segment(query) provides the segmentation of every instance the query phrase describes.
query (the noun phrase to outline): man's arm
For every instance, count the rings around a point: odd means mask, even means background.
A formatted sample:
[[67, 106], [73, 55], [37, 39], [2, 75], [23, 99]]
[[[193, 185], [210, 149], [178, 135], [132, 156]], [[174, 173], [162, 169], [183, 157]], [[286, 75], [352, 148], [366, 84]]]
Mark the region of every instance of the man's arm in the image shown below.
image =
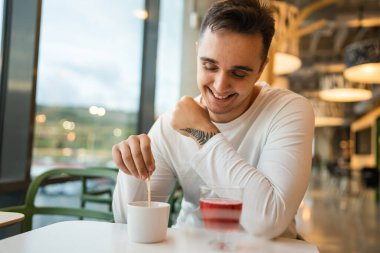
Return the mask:
[[[177, 105], [177, 111], [173, 114], [172, 127], [183, 134], [191, 137], [199, 144], [200, 148], [193, 158], [191, 166], [207, 184], [231, 185], [239, 185], [245, 188], [243, 212], [241, 222], [242, 226], [249, 232], [256, 235], [271, 238], [278, 236], [287, 228], [294, 217], [308, 185], [311, 162], [311, 146], [314, 130], [314, 117], [313, 110], [309, 102], [302, 98], [296, 98], [286, 105], [286, 109], [275, 112], [262, 112], [270, 115], [267, 120], [271, 122], [268, 136], [261, 150], [259, 161], [257, 167], [252, 166], [242, 155], [237, 152], [227, 140], [211, 122], [207, 123], [207, 116], [200, 106], [189, 98], [185, 97]], [[249, 155], [260, 151], [251, 149], [242, 151]], [[248, 143], [257, 136], [246, 136]], [[198, 131], [186, 131], [186, 128], [200, 130], [201, 136]], [[207, 138], [204, 143], [202, 138]], [[189, 107], [191, 111], [186, 111]]]
[[211, 138], [220, 132], [218, 128], [212, 123], [209, 115], [207, 109], [197, 102], [192, 98], [188, 96], [184, 96], [177, 104], [173, 115], [171, 124], [173, 128], [182, 134], [186, 136], [190, 137], [196, 141], [200, 147], [207, 143]]
[[237, 152], [222, 134], [213, 136], [193, 158], [191, 166], [207, 184], [231, 185], [239, 185], [244, 187], [243, 213], [241, 219], [241, 224], [246, 231], [255, 235], [269, 238], [273, 238], [282, 234], [292, 221], [307, 188], [311, 165], [311, 147], [314, 130], [314, 116], [312, 107], [306, 100], [298, 98], [291, 102], [286, 109], [277, 113], [270, 125], [269, 134], [266, 138], [265, 144], [261, 147], [257, 167], [253, 166], [244, 157], [254, 155], [259, 150], [253, 150], [249, 143], [255, 136], [247, 136], [246, 150], [240, 150], [241, 154]]

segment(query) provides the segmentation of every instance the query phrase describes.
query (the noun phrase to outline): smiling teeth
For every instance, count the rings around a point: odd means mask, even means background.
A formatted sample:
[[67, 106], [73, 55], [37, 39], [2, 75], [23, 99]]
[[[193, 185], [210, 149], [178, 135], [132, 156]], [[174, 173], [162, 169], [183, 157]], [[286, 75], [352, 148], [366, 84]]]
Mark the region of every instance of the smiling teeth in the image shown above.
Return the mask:
[[214, 93], [214, 96], [218, 99], [224, 99], [228, 97], [230, 95], [223, 96], [219, 96]]

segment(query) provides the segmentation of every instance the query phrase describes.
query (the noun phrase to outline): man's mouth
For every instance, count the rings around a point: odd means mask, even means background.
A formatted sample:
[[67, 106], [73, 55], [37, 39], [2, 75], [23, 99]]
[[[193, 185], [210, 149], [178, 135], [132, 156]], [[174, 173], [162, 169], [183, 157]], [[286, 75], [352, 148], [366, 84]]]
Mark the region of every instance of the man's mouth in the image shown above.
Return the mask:
[[210, 89], [209, 89], [211, 94], [214, 95], [212, 96], [218, 100], [224, 100], [228, 99], [234, 95], [236, 93], [224, 95], [219, 95], [215, 93]]

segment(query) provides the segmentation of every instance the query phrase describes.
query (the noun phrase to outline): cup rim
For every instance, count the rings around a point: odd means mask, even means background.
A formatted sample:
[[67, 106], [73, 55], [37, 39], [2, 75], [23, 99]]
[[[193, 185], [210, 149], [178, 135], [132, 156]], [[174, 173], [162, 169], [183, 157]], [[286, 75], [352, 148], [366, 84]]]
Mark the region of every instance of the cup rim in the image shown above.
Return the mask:
[[149, 207], [146, 205], [140, 205], [142, 204], [146, 204], [149, 202], [147, 201], [131, 201], [133, 202], [129, 202], [128, 205], [129, 206], [137, 208], [156, 208], [154, 209], [160, 208], [164, 208], [171, 207], [169, 206], [171, 205], [166, 202], [155, 201], [151, 201], [152, 204], [157, 204], [154, 206]]

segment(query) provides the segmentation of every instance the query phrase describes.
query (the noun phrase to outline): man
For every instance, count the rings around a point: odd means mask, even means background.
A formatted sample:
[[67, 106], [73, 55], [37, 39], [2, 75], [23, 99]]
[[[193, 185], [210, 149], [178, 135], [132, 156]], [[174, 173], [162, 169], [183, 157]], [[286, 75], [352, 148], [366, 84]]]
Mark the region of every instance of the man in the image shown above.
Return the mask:
[[314, 115], [310, 103], [304, 98], [287, 90], [273, 89], [266, 84], [257, 82], [268, 60], [267, 55], [274, 32], [274, 22], [269, 7], [254, 0], [228, 0], [213, 4], [207, 13], [202, 23], [197, 49], [197, 82], [201, 95], [195, 99], [186, 96], [181, 99], [173, 112], [161, 115], [147, 135], [132, 136], [112, 148], [115, 162], [120, 169], [115, 189], [113, 206], [116, 222], [126, 222], [126, 206], [129, 201], [146, 199], [146, 188], [144, 180], [150, 175], [152, 196], [155, 200], [166, 201], [178, 179], [185, 194], [181, 211], [177, 220], [177, 226], [202, 224], [199, 209], [199, 186], [204, 185], [239, 185], [244, 187], [243, 211], [240, 223], [243, 229], [250, 233], [267, 238], [281, 236], [296, 238], [294, 217], [308, 185], [311, 163], [311, 146], [314, 128]]

